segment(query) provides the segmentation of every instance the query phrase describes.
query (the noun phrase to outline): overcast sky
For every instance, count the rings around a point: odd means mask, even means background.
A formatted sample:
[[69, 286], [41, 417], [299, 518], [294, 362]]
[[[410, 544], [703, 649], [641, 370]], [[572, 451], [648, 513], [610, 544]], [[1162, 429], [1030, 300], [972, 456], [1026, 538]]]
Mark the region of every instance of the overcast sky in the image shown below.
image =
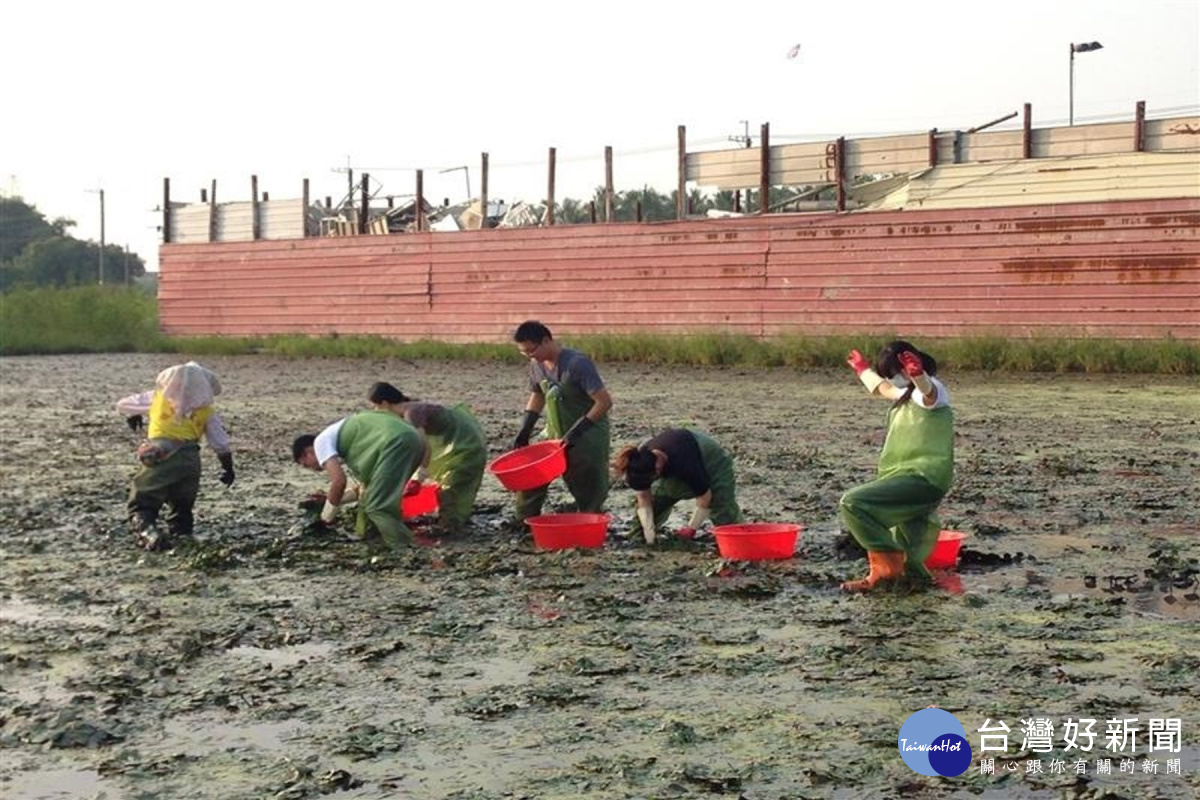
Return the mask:
[[1200, 113], [1200, 0], [1014, 0], [949, 4], [941, 0], [741, 2], [650, 0], [483, 2], [334, 2], [70, 0], [6, 3], [0, 13], [0, 73], [5, 77], [0, 126], [0, 193], [21, 195], [49, 217], [75, 218], [77, 237], [100, 239], [98, 187], [106, 190], [106, 241], [128, 245], [156, 269], [162, 177], [171, 177], [173, 199], [193, 201], [216, 178], [219, 201], [249, 200], [251, 174], [273, 198], [300, 197], [302, 178], [310, 178], [313, 198], [345, 194], [347, 163], [384, 182], [384, 194], [412, 193], [415, 167], [424, 168], [427, 197], [457, 202], [479, 191], [480, 152], [490, 152], [490, 197], [537, 202], [544, 196], [546, 148], [558, 147], [558, 197], [587, 197], [603, 180], [603, 147], [614, 147], [616, 189], [674, 187], [676, 125], [687, 125], [690, 150], [738, 146], [726, 139], [770, 121], [772, 141], [972, 127], [1032, 104], [1035, 128], [1067, 123], [1070, 42], [1100, 41], [1104, 49], [1075, 57], [1075, 124], [1132, 117], [1135, 101], [1145, 100], [1150, 117]]

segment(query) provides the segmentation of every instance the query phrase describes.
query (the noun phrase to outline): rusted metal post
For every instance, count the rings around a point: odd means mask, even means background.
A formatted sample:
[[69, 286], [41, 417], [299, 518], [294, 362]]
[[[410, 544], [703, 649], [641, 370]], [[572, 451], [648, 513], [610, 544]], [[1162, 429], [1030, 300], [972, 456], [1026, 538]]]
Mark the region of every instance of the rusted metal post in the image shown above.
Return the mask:
[[361, 206], [359, 210], [358, 225], [358, 232], [361, 236], [367, 233], [367, 229], [369, 214], [369, 174], [363, 171], [360, 187], [360, 199]]
[[163, 180], [162, 222], [162, 243], [170, 243], [171, 239], [170, 222], [171, 224], [170, 199], [170, 179], [165, 177]]
[[678, 172], [676, 206], [676, 219], [683, 219], [685, 215], [686, 175], [687, 170], [686, 147], [686, 129], [685, 125], [679, 125], [677, 131], [677, 168]]
[[200, 193], [200, 203], [207, 203], [207, 189], [202, 187], [201, 186]]
[[208, 241], [213, 242], [217, 240], [217, 224], [216, 201], [217, 196], [216, 185], [216, 179], [211, 180], [209, 196], [209, 222]]
[[303, 238], [308, 236], [308, 213], [310, 201], [310, 183], [308, 178], [303, 178], [302, 183], [301, 229]]
[[769, 208], [770, 170], [769, 143], [769, 123], [762, 123], [760, 130], [760, 192], [757, 213], [764, 214], [768, 213]]
[[258, 241], [261, 237], [261, 232], [259, 218], [259, 203], [258, 180], [257, 175], [251, 175], [251, 228], [252, 240]]
[[487, 225], [489, 199], [488, 194], [489, 175], [488, 162], [489, 158], [488, 153], [484, 152], [481, 155], [481, 170], [482, 174], [481, 183], [480, 201], [481, 211], [480, 230], [486, 229]]
[[613, 174], [612, 146], [605, 146], [604, 154], [605, 166], [604, 220], [607, 224], [614, 222], [614, 197]]
[[733, 211], [736, 213], [741, 213], [742, 209], [741, 198], [741, 189], [735, 190], [733, 200]]
[[836, 141], [835, 151], [836, 185], [836, 207], [839, 212], [845, 211], [846, 203], [845, 158], [845, 137], [839, 137]]
[[262, 202], [265, 203], [269, 201], [269, 194], [268, 192], [264, 190], [261, 194]]
[[635, 214], [636, 222], [641, 223], [643, 220], [643, 213], [642, 202], [640, 199], [635, 202]]
[[1135, 152], [1144, 152], [1145, 146], [1145, 101], [1138, 101], [1135, 108], [1134, 137], [1134, 148]]
[[1022, 146], [1023, 158], [1028, 159], [1032, 157], [1032, 115], [1030, 103], [1025, 103], [1023, 109], [1023, 137]]
[[550, 227], [555, 224], [555, 200], [556, 166], [556, 147], [550, 147], [548, 153], [548, 179], [545, 224]]
[[937, 139], [937, 128], [933, 128], [929, 130], [928, 139], [928, 166], [932, 168], [936, 167], [938, 162]]
[[415, 209], [415, 219], [417, 232], [425, 231], [424, 198], [423, 169], [416, 170]]
[[594, 224], [597, 222], [597, 217], [596, 204], [594, 200], [590, 201], [589, 202], [590, 223]]

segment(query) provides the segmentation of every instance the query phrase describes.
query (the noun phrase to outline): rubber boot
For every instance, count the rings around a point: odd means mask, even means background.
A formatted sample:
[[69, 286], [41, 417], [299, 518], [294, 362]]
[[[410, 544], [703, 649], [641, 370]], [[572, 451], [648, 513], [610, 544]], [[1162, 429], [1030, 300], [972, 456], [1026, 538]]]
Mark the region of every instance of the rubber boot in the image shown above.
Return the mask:
[[906, 554], [901, 551], [867, 551], [869, 574], [863, 579], [841, 583], [841, 588], [846, 591], [857, 592], [863, 592], [871, 590], [876, 584], [882, 581], [893, 581], [903, 576], [905, 571]]

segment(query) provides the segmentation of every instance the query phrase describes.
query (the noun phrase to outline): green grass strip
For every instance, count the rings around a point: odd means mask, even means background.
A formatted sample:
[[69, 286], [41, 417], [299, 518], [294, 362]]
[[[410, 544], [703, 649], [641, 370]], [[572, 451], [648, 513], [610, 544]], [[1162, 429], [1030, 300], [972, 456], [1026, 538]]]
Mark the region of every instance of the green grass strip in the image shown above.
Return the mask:
[[[119, 352], [148, 352], [211, 355], [265, 354], [299, 358], [382, 358], [487, 361], [519, 361], [515, 346], [508, 343], [455, 344], [426, 340], [405, 343], [377, 336], [166, 337], [159, 332], [155, 296], [136, 288], [90, 286], [67, 289], [33, 289], [0, 294], [0, 355]], [[1200, 343], [1175, 339], [1129, 340], [1071, 338], [1067, 335], [1019, 338], [995, 335], [939, 339], [916, 337], [913, 343], [935, 356], [943, 369], [961, 371], [1200, 375]], [[666, 334], [644, 333], [560, 337], [564, 343], [587, 352], [600, 363], [617, 362], [670, 365], [817, 368], [842, 368], [848, 351], [854, 347], [870, 357], [895, 336], [874, 334], [813, 337], [788, 334], [766, 340], [729, 333]]]

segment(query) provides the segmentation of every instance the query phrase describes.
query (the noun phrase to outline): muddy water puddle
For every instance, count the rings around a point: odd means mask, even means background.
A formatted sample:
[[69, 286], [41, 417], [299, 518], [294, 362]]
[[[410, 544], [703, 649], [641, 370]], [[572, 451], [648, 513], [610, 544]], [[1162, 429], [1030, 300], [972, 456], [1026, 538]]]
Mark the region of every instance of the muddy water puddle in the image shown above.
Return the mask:
[[297, 737], [307, 727], [301, 722], [293, 720], [277, 722], [263, 722], [251, 723], [231, 720], [214, 715], [185, 715], [168, 720], [163, 725], [163, 736], [158, 747], [167, 751], [183, 751], [195, 756], [217, 751], [244, 750], [278, 751], [285, 749], [289, 740]]
[[260, 661], [279, 667], [293, 666], [323, 659], [331, 654], [335, 648], [334, 643], [321, 643], [310, 642], [297, 645], [289, 645], [271, 648], [243, 645], [236, 646], [225, 652], [230, 658]]
[[130, 796], [120, 790], [93, 770], [62, 768], [33, 768], [22, 772], [8, 783], [0, 783], [0, 795], [7, 800], [77, 800], [81, 798], [102, 798], [106, 800], [125, 800]]
[[99, 628], [105, 627], [110, 623], [105, 616], [97, 612], [75, 612], [42, 603], [34, 602], [18, 597], [12, 597], [0, 600], [0, 626], [6, 623], [34, 627]]
[[[196, 798], [416, 797], [437, 800], [692, 798], [985, 798], [1188, 797], [1200, 790], [1195, 754], [1200, 712], [1194, 689], [1200, 633], [1187, 569], [1197, 553], [1200, 402], [1186, 380], [1136, 378], [948, 376], [959, 408], [958, 477], [943, 509], [944, 527], [967, 531], [976, 558], [927, 594], [846, 597], [836, 584], [865, 573], [863, 560], [844, 560], [836, 545], [839, 494], [872, 476], [885, 412], [844, 375], [771, 370], [690, 370], [600, 365], [615, 399], [614, 448], [680, 422], [710, 430], [736, 457], [740, 501], [750, 520], [805, 523], [797, 558], [771, 564], [722, 564], [711, 540], [651, 547], [621, 539], [590, 552], [540, 553], [504, 523], [511, 498], [485, 476], [475, 534], [392, 555], [340, 537], [288, 536], [303, 515], [295, 504], [323, 481], [290, 463], [290, 439], [360, 407], [366, 386], [385, 379], [434, 402], [468, 402], [481, 420], [494, 456], [511, 441], [526, 392], [519, 364], [209, 358], [225, 386], [220, 407], [237, 449], [238, 480], [226, 491], [206, 450], [194, 548], [171, 555], [133, 551], [120, 519], [135, 441], [110, 401], [140, 388], [174, 358], [147, 355], [0, 360], [4, 381], [36, 390], [39, 399], [0, 417], [0, 438], [16, 452], [51, 452], [92, 465], [64, 484], [45, 472], [0, 463], [0, 727], [0, 797]], [[973, 747], [984, 719], [1004, 718], [1016, 733], [1022, 717], [1178, 717], [1184, 730], [1183, 776], [1089, 776], [1081, 783], [1035, 776], [926, 778], [905, 768], [896, 751], [896, 733], [906, 716], [933, 703], [957, 715]], [[622, 530], [633, 498], [618, 485], [608, 504]], [[83, 404], [66, 401], [82, 376], [95, 390]], [[62, 419], [83, 426], [70, 437], [54, 431]], [[1122, 399], [1119, 426], [1111, 423], [1114, 390]], [[568, 500], [557, 484], [550, 505]]]
[[1168, 583], [1151, 581], [1134, 575], [1077, 578], [1045, 577], [1039, 571], [1009, 568], [980, 573], [947, 571], [938, 575], [941, 582], [954, 593], [972, 592], [984, 596], [1012, 591], [1037, 592], [1045, 595], [1050, 603], [1065, 606], [1077, 599], [1087, 599], [1124, 607], [1130, 612], [1169, 622], [1200, 623], [1200, 596], [1195, 585], [1177, 589]]

